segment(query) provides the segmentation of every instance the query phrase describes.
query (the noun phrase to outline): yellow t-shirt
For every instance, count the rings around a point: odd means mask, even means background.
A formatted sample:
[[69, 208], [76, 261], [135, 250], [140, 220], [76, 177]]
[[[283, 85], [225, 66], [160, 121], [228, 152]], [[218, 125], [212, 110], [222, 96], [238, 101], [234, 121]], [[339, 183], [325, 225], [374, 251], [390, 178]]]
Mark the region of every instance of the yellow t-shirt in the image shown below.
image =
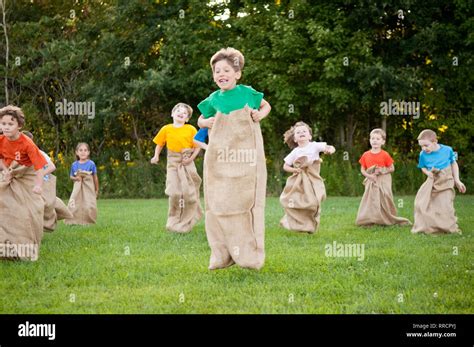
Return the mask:
[[181, 127], [177, 128], [172, 124], [167, 125], [163, 126], [153, 140], [154, 143], [162, 147], [166, 144], [168, 150], [175, 152], [180, 152], [186, 148], [194, 148], [196, 147], [193, 142], [194, 136], [196, 135], [197, 131], [195, 127], [189, 124], [185, 124]]

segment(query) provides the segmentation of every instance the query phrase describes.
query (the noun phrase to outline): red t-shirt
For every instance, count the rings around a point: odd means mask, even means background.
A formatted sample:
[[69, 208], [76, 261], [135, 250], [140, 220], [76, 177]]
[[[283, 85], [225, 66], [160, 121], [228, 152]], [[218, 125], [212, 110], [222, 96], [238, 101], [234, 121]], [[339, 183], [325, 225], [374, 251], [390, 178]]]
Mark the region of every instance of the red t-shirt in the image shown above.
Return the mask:
[[364, 169], [370, 168], [371, 167], [375, 165], [375, 166], [380, 167], [390, 167], [394, 162], [390, 155], [386, 152], [387, 151], [382, 150], [378, 153], [374, 154], [369, 150], [364, 153], [359, 160], [359, 162]]
[[20, 132], [20, 137], [14, 141], [9, 140], [6, 136], [0, 134], [0, 159], [3, 159], [5, 164], [9, 167], [13, 160], [17, 162], [21, 165], [28, 166], [33, 166], [36, 171], [46, 166], [47, 162], [37, 147], [31, 139]]

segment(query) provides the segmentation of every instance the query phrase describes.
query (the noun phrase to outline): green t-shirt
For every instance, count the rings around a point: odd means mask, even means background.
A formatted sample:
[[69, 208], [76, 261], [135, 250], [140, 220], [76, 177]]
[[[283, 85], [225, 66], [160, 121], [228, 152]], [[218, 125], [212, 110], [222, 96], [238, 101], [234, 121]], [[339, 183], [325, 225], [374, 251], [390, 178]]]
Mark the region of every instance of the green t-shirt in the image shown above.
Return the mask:
[[228, 114], [233, 111], [241, 109], [247, 105], [253, 109], [259, 109], [262, 100], [264, 96], [264, 94], [255, 90], [252, 87], [244, 85], [236, 85], [236, 87], [230, 90], [224, 91], [219, 90], [214, 92], [208, 97], [198, 104], [198, 108], [204, 117], [205, 118], [213, 117], [218, 112]]

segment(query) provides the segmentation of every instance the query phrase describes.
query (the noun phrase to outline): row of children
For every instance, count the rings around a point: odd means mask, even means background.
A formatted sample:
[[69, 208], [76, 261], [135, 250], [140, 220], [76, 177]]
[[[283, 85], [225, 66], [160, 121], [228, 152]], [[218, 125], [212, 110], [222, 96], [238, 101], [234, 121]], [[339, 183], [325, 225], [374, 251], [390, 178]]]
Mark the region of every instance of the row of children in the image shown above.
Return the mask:
[[[324, 142], [311, 142], [311, 128], [303, 122], [298, 122], [284, 134], [285, 142], [294, 150], [285, 158], [284, 170], [294, 174], [288, 178], [285, 188], [280, 197], [280, 201], [286, 212], [280, 223], [285, 229], [314, 233], [319, 229], [321, 204], [326, 196], [324, 183], [320, 175], [320, 164], [319, 153], [333, 154], [335, 150], [333, 146], [329, 146]], [[465, 193], [466, 187], [459, 179], [459, 169], [454, 151], [451, 147], [438, 143], [437, 136], [433, 130], [425, 129], [417, 136], [421, 149], [418, 166], [428, 178], [420, 188], [415, 198], [414, 224], [411, 230], [414, 233], [460, 233], [453, 204], [455, 194], [454, 189], [455, 185], [461, 193]], [[364, 181], [365, 188], [356, 219], [356, 224], [360, 226], [387, 225], [411, 225], [410, 220], [398, 216], [393, 199], [391, 174], [394, 170], [394, 162], [389, 153], [381, 149], [386, 140], [386, 132], [381, 129], [373, 129], [370, 134], [371, 149], [365, 152], [359, 160]]]
[[[264, 219], [266, 172], [263, 144], [259, 122], [270, 113], [270, 105], [263, 98], [263, 94], [248, 86], [236, 84], [241, 77], [245, 57], [237, 50], [228, 47], [214, 54], [210, 62], [213, 78], [219, 89], [199, 104], [198, 108], [202, 114], [198, 119], [199, 131], [187, 123], [192, 115], [192, 107], [179, 102], [172, 110], [173, 123], [162, 127], [153, 141], [157, 145], [151, 164], [157, 164], [162, 149], [166, 144], [168, 151], [166, 193], [169, 197], [169, 207], [167, 229], [176, 232], [189, 232], [202, 216], [202, 210], [199, 203], [199, 191], [201, 180], [193, 163], [201, 148], [205, 149], [204, 164], [205, 224], [207, 237], [211, 250], [209, 269], [224, 268], [236, 263], [242, 267], [258, 269], [263, 266], [265, 256], [264, 249]], [[324, 183], [320, 175], [320, 153], [334, 154], [335, 148], [324, 143], [312, 141], [311, 128], [303, 122], [299, 122], [284, 134], [285, 141], [293, 150], [284, 160], [284, 170], [291, 173], [280, 199], [286, 213], [280, 223], [286, 229], [314, 233], [319, 227], [321, 204], [326, 196]], [[453, 206], [455, 184], [462, 193], [466, 190], [459, 178], [459, 172], [453, 150], [449, 147], [437, 143], [436, 133], [425, 129], [418, 138], [421, 149], [419, 166], [428, 177], [415, 198], [415, 223], [411, 232], [459, 232]], [[371, 149], [360, 158], [361, 172], [365, 178], [365, 190], [356, 220], [357, 225], [374, 225], [411, 224], [406, 218], [397, 217], [391, 187], [391, 174], [394, 170], [393, 160], [387, 152], [382, 149], [386, 135], [382, 129], [374, 129], [370, 135]], [[238, 155], [250, 152], [255, 160], [249, 161], [247, 156]], [[231, 152], [234, 156], [221, 155]]]
[[[20, 108], [10, 105], [0, 109], [0, 258], [37, 260], [39, 253], [39, 249], [43, 235], [43, 231], [51, 232], [55, 230], [58, 220], [64, 219], [66, 224], [91, 224], [96, 222], [96, 194], [98, 190], [98, 182], [95, 165], [89, 158], [90, 149], [86, 143], [80, 143], [76, 149], [76, 160], [73, 164], [71, 170], [71, 179], [75, 181], [73, 191], [67, 207], [56, 195], [56, 178], [52, 173], [57, 169], [50, 157], [36, 146], [33, 140], [33, 133], [26, 131], [21, 131], [25, 123], [25, 116]], [[94, 192], [92, 196], [90, 191]]]

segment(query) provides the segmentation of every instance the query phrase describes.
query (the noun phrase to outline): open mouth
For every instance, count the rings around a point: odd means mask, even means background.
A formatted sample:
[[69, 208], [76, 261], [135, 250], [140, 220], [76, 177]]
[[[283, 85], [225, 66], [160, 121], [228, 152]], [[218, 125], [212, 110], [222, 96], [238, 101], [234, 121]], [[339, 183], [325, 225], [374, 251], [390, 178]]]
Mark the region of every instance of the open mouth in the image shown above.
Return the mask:
[[230, 81], [227, 79], [221, 78], [223, 79], [219, 79], [218, 82], [221, 84], [226, 84]]

